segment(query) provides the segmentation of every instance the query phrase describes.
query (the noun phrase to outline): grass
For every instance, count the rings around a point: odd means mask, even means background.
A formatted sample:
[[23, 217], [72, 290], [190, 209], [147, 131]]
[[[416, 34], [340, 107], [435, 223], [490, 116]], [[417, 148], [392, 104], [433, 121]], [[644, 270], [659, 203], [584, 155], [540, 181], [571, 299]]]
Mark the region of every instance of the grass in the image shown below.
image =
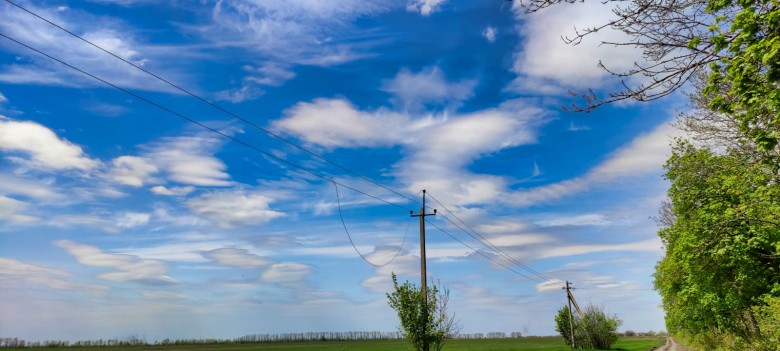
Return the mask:
[[[295, 342], [236, 344], [187, 345], [157, 346], [99, 347], [75, 347], [63, 348], [63, 351], [94, 351], [98, 349], [102, 351], [257, 351], [272, 350], [310, 351], [322, 350], [329, 351], [408, 351], [404, 340], [382, 340], [380, 341], [336, 341], [314, 342]], [[491, 339], [451, 340], [444, 346], [443, 351], [565, 351], [569, 350], [561, 337], [531, 337], [516, 339]], [[618, 341], [611, 350], [628, 351], [647, 351], [654, 347], [663, 344], [663, 338], [645, 337], [622, 337]]]

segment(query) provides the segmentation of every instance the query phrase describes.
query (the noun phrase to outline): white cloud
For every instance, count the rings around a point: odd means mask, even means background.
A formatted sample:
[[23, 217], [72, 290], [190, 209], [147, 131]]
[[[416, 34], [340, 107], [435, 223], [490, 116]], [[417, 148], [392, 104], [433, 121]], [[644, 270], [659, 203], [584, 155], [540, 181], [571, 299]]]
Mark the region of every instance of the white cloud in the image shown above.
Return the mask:
[[[519, 2], [514, 2], [519, 23], [517, 31], [522, 37], [523, 42], [515, 56], [513, 71], [519, 75], [509, 90], [539, 93], [565, 93], [566, 88], [593, 88], [603, 84], [609, 75], [597, 66], [600, 57], [611, 70], [622, 71], [631, 68], [634, 62], [641, 58], [641, 51], [631, 47], [617, 47], [606, 45], [598, 45], [603, 41], [619, 41], [626, 40], [624, 34], [610, 29], [604, 29], [590, 36], [578, 46], [563, 43], [562, 36], [572, 36], [576, 28], [583, 29], [606, 23], [613, 15], [611, 10], [614, 4], [604, 4], [600, 2], [578, 2], [561, 6], [555, 6], [527, 15]], [[540, 90], [539, 86], [548, 88]]]
[[277, 87], [281, 85], [288, 80], [294, 78], [296, 74], [286, 65], [269, 61], [258, 67], [248, 66], [242, 68], [247, 72], [247, 76], [242, 79], [240, 87], [220, 91], [216, 93], [216, 99], [239, 103], [248, 100], [253, 100], [265, 94], [265, 91], [260, 87], [265, 86]]
[[99, 163], [86, 156], [81, 147], [58, 137], [51, 129], [31, 121], [17, 121], [0, 116], [0, 150], [13, 155], [21, 154], [27, 157], [6, 156], [28, 167], [56, 170], [66, 170], [71, 169], [87, 171], [96, 167]]
[[564, 282], [558, 279], [552, 279], [544, 282], [540, 283], [535, 286], [536, 291], [541, 293], [542, 292], [555, 291], [557, 292], [561, 290], [561, 287], [565, 286]]
[[285, 112], [285, 117], [273, 123], [274, 127], [300, 138], [309, 143], [330, 147], [348, 147], [394, 145], [405, 136], [403, 132], [413, 127], [407, 116], [392, 112], [381, 110], [374, 113], [367, 113], [358, 110], [347, 101], [339, 99], [317, 99], [310, 103], [300, 103]]
[[221, 160], [213, 156], [217, 149], [224, 142], [213, 135], [203, 134], [190, 135], [192, 136], [169, 137], [163, 138], [159, 141], [141, 147], [145, 158], [168, 176], [168, 180], [188, 185], [222, 187], [231, 185], [230, 176], [226, 171], [227, 167]]
[[104, 296], [108, 290], [107, 286], [75, 283], [71, 281], [62, 280], [66, 278], [70, 279], [71, 274], [65, 271], [35, 264], [27, 263], [12, 259], [0, 257], [0, 281], [6, 287], [15, 286], [13, 287], [25, 286], [22, 284], [33, 284], [59, 290], [74, 291], [82, 291], [95, 296]]
[[0, 104], [3, 104], [8, 102], [8, 100], [5, 95], [1, 92], [0, 93]]
[[482, 31], [482, 35], [488, 42], [493, 43], [496, 41], [496, 36], [498, 31], [496, 27], [488, 26]]
[[410, 0], [407, 4], [406, 9], [410, 12], [417, 12], [424, 16], [428, 16], [435, 12], [439, 10], [442, 4], [446, 3], [446, 0]]
[[608, 181], [615, 178], [654, 172], [660, 172], [662, 166], [671, 153], [671, 140], [682, 133], [668, 122], [664, 122], [653, 130], [637, 137], [627, 145], [622, 147], [608, 157], [607, 160], [589, 172], [588, 177], [596, 181]]
[[566, 216], [536, 221], [537, 224], [543, 227], [572, 226], [595, 226], [608, 225], [612, 223], [607, 217], [601, 214], [593, 213], [589, 214], [575, 215]]
[[[120, 86], [131, 88], [156, 91], [169, 91], [172, 89], [144, 73], [77, 39], [52, 26], [42, 25], [40, 20], [8, 4], [0, 4], [0, 30], [12, 37]], [[172, 49], [141, 44], [132, 35], [133, 30], [107, 17], [96, 17], [81, 11], [59, 11], [55, 8], [37, 7], [31, 4], [24, 5], [32, 11], [79, 34], [83, 37], [129, 61], [157, 72], [168, 71], [163, 76], [181, 82], [183, 77], [173, 77], [171, 61], [160, 59], [168, 56]], [[38, 84], [72, 86], [104, 86], [102, 83], [82, 75], [47, 58], [32, 55], [23, 47], [17, 45], [5, 47], [28, 58], [17, 63], [0, 67], [0, 81], [18, 84]], [[181, 57], [181, 51], [176, 51], [177, 57]]]
[[504, 176], [471, 173], [467, 169], [468, 165], [479, 157], [517, 146], [536, 143], [536, 128], [545, 122], [544, 112], [535, 108], [515, 109], [507, 107], [500, 107], [495, 109], [484, 110], [450, 119], [443, 123], [425, 131], [424, 141], [417, 142], [413, 147], [413, 154], [396, 164], [397, 173], [409, 191], [428, 189], [444, 203], [455, 205], [477, 204], [491, 201], [505, 191], [508, 181]]
[[153, 180], [151, 176], [159, 171], [157, 167], [144, 158], [132, 156], [121, 156], [112, 160], [112, 167], [109, 173], [109, 178], [118, 183], [135, 187], [139, 187]]
[[489, 242], [498, 247], [510, 247], [514, 246], [516, 247], [551, 243], [556, 241], [553, 237], [543, 234], [513, 234], [509, 235], [501, 235], [488, 238]]
[[248, 193], [243, 190], [227, 190], [207, 193], [198, 197], [188, 200], [186, 204], [191, 210], [196, 215], [207, 219], [223, 227], [247, 226], [267, 222], [273, 219], [284, 215], [283, 213], [271, 210], [269, 206], [273, 199], [258, 193]]
[[150, 260], [142, 260], [137, 257], [132, 255], [107, 253], [96, 247], [88, 245], [76, 243], [69, 240], [60, 240], [55, 242], [58, 247], [62, 248], [71, 255], [81, 264], [89, 266], [110, 268], [115, 271], [100, 274], [98, 277], [105, 280], [118, 281], [132, 281], [150, 284], [169, 284], [175, 282], [172, 278], [167, 275], [168, 268], [162, 261]]
[[590, 127], [589, 127], [585, 125], [578, 125], [571, 121], [567, 129], [565, 130], [569, 131], [574, 132], [590, 130]]
[[219, 91], [215, 93], [215, 98], [218, 100], [226, 101], [234, 103], [239, 103], [248, 100], [252, 100], [256, 99], [266, 93], [261, 89], [257, 87], [253, 84], [249, 84], [245, 82], [241, 87]]
[[296, 285], [302, 283], [303, 279], [309, 275], [311, 271], [311, 267], [305, 264], [293, 262], [285, 262], [271, 265], [270, 267], [261, 274], [261, 279], [265, 282], [286, 285]]
[[394, 173], [412, 193], [423, 188], [431, 190], [447, 203], [457, 205], [490, 201], [504, 191], [508, 180], [501, 176], [469, 173], [466, 167], [479, 157], [513, 147], [536, 142], [536, 128], [546, 122], [545, 111], [528, 106], [524, 101], [511, 100], [496, 108], [451, 117], [446, 114], [440, 117], [429, 116], [413, 119], [408, 115], [379, 110], [372, 113], [358, 110], [346, 101], [338, 99], [334, 100], [319, 99], [311, 103], [301, 103], [287, 111], [286, 117], [273, 123], [275, 127], [311, 143], [328, 147], [355, 147], [397, 145], [406, 146], [409, 155], [394, 166]]
[[148, 213], [127, 212], [117, 217], [117, 226], [123, 228], [131, 228], [147, 224], [149, 222], [151, 215]]
[[0, 221], [8, 221], [14, 223], [28, 223], [37, 221], [39, 218], [21, 213], [30, 206], [29, 204], [1, 195], [0, 196]]
[[38, 276], [40, 275], [47, 276], [51, 275], [65, 277], [70, 276], [70, 274], [64, 271], [58, 269], [50, 268], [38, 265], [26, 263], [12, 259], [0, 257], [0, 274], [5, 275], [32, 276]]
[[590, 170], [583, 176], [533, 188], [511, 192], [502, 199], [511, 204], [519, 206], [529, 206], [554, 200], [590, 189], [595, 186], [602, 185], [620, 178], [632, 177], [656, 173], [660, 174], [665, 161], [671, 153], [670, 144], [675, 137], [681, 133], [667, 122], [663, 122], [652, 131], [639, 135], [630, 142], [609, 155], [605, 160]]
[[589, 244], [563, 245], [548, 247], [538, 252], [538, 258], [546, 258], [563, 257], [603, 252], [616, 251], [651, 252], [660, 252], [663, 250], [660, 238], [653, 238], [642, 241], [629, 243], [607, 244]]
[[159, 290], [144, 290], [142, 293], [144, 296], [154, 300], [184, 300], [190, 298], [186, 295], [178, 292], [173, 291]]
[[51, 185], [51, 181], [47, 179], [39, 180], [34, 180], [18, 177], [11, 174], [0, 174], [0, 193], [11, 195], [17, 195], [40, 200], [60, 200], [64, 198], [64, 195], [56, 191]]
[[184, 196], [195, 190], [195, 188], [191, 186], [175, 187], [167, 187], [158, 185], [151, 188], [151, 190], [154, 194], [168, 196]]
[[404, 110], [418, 111], [429, 105], [443, 105], [454, 108], [464, 101], [472, 97], [477, 80], [464, 80], [454, 83], [447, 82], [446, 78], [440, 69], [434, 66], [415, 73], [403, 68], [392, 80], [384, 81], [382, 89], [394, 95], [396, 104]]
[[202, 255], [217, 264], [225, 266], [244, 268], [254, 268], [267, 265], [272, 262], [269, 260], [250, 253], [246, 249], [228, 248], [221, 248], [213, 250], [200, 252]]
[[[340, 39], [353, 35], [355, 29], [350, 23], [358, 18], [384, 12], [392, 6], [385, 1], [375, 0], [313, 1], [281, 2], [240, 0], [242, 1], [217, 2], [212, 12], [213, 23], [199, 30], [218, 45], [239, 47], [260, 54], [261, 58], [288, 64], [301, 64], [326, 66], [348, 62], [364, 55], [363, 51], [356, 43], [351, 45]], [[361, 45], [370, 45], [364, 41]]]

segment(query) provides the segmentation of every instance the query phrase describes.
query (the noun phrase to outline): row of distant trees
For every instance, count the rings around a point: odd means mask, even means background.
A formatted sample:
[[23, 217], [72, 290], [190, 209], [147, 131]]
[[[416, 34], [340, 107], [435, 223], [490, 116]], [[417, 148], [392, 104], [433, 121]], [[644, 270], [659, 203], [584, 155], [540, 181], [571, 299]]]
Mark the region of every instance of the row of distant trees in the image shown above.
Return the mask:
[[[58, 340], [34, 341], [27, 341], [23, 339], [10, 337], [0, 338], [0, 348], [46, 348], [69, 347], [104, 347], [115, 346], [188, 345], [266, 343], [281, 342], [318, 341], [380, 340], [403, 339], [404, 335], [401, 331], [391, 332], [367, 331], [354, 331], [352, 332], [316, 332], [294, 333], [264, 334], [253, 334], [231, 339], [204, 338], [200, 339], [166, 339], [149, 342], [142, 338], [134, 337], [123, 339], [106, 339], [84, 340], [73, 342]], [[508, 334], [503, 332], [457, 334], [453, 338], [462, 339], [480, 339], [487, 338], [491, 339], [504, 338], [519, 338], [523, 335], [519, 332], [513, 332]]]

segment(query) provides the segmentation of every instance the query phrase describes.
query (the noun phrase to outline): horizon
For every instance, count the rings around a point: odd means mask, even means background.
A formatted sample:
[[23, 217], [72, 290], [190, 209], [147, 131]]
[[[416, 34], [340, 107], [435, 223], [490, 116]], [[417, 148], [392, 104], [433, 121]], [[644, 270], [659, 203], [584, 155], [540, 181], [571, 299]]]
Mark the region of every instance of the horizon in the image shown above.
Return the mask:
[[[243, 335], [321, 330], [395, 330], [398, 321], [384, 294], [392, 290], [391, 275], [420, 284], [418, 218], [422, 189], [427, 190], [426, 204], [438, 214], [426, 218], [428, 279], [451, 290], [450, 309], [463, 324], [462, 333], [520, 332], [524, 335], [554, 335], [554, 313], [567, 302], [563, 282], [572, 281], [580, 305], [592, 303], [625, 321], [619, 330], [665, 331], [661, 298], [653, 289], [652, 273], [664, 250], [654, 220], [668, 187], [662, 171], [673, 138], [682, 135], [670, 123], [687, 106], [683, 93], [656, 102], [611, 104], [584, 115], [560, 110], [578, 101], [567, 93], [592, 88], [602, 95], [619, 88], [620, 81], [597, 67], [600, 57], [615, 70], [630, 67], [642, 54], [629, 48], [601, 46], [594, 39], [571, 47], [559, 38], [609, 15], [609, 5], [577, 3], [527, 15], [516, 2], [449, 0], [302, 2], [161, 3], [147, 0], [93, 0], [89, 1], [18, 1], [20, 6], [193, 93], [183, 92], [4, 1], [0, 8], [0, 156], [0, 311], [0, 335], [33, 340], [90, 340], [145, 335], [150, 339], [235, 338]], [[27, 45], [122, 88], [122, 92], [18, 44]], [[614, 38], [618, 33], [603, 31], [596, 39]]]

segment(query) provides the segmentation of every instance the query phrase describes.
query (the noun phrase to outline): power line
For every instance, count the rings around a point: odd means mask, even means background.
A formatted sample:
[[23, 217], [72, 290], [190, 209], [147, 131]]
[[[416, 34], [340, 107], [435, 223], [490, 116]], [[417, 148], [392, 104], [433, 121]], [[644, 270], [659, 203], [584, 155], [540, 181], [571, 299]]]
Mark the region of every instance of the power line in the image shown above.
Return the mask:
[[512, 257], [497, 246], [493, 244], [486, 238], [462, 220], [442, 203], [429, 193], [428, 195], [437, 203], [460, 222], [464, 226], [471, 230], [468, 231], [450, 219], [446, 216], [442, 216], [446, 220], [470, 236], [490, 249], [494, 250], [497, 254], [534, 275], [546, 280], [554, 280], [548, 276], [542, 274], [523, 263]]
[[338, 210], [341, 222], [348, 237], [350, 243], [357, 254], [367, 263], [375, 267], [383, 267], [388, 265], [394, 261], [398, 256], [402, 250], [404, 244], [406, 239], [411, 221], [411, 217], [409, 217], [402, 241], [398, 249], [392, 258], [387, 262], [383, 264], [376, 264], [369, 261], [367, 257], [360, 252], [355, 244], [349, 231], [347, 228], [342, 212], [342, 208], [337, 184], [333, 182], [336, 194], [338, 206]]
[[52, 21], [10, 0], [6, 0], [6, 2], [51, 25], [82, 41], [147, 74], [188, 95], [195, 98], [204, 103], [242, 122], [292, 146], [320, 160], [330, 164], [338, 168], [399, 196], [411, 202], [418, 203], [420, 202], [408, 196], [347, 168], [336, 162], [332, 161], [265, 128], [256, 124], [248, 119], [237, 114], [188, 90], [112, 52], [75, 33]]
[[451, 234], [431, 221], [426, 220], [427, 223], [430, 224], [437, 229], [471, 250], [480, 255], [502, 267], [516, 274], [541, 284], [545, 282], [535, 277], [526, 275], [511, 268], [512, 267], [507, 266], [491, 257], [487, 255], [483, 252], [472, 247]]
[[160, 109], [195, 125], [233, 141], [273, 159], [311, 174], [317, 177], [341, 186], [390, 205], [403, 209], [404, 211], [408, 211], [408, 209], [396, 203], [388, 201], [360, 190], [339, 182], [332, 178], [325, 176], [305, 167], [279, 157], [247, 142], [208, 126], [185, 115], [172, 110], [154, 101], [107, 81], [40, 50], [0, 32], [1, 36], [24, 47], [70, 68], [125, 93]]

